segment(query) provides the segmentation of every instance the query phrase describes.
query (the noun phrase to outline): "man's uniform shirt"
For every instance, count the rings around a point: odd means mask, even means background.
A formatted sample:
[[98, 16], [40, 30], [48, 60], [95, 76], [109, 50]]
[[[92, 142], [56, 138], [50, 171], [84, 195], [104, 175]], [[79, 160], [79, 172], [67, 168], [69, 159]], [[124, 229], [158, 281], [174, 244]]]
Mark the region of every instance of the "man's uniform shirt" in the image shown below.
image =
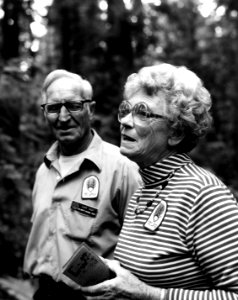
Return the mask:
[[45, 274], [50, 276], [56, 281], [63, 281], [74, 288], [74, 282], [62, 274], [62, 268], [78, 247], [84, 240], [97, 254], [106, 258], [112, 258], [113, 253], [122, 224], [127, 203], [133, 193], [141, 183], [141, 178], [138, 172], [138, 166], [120, 153], [119, 148], [103, 141], [94, 130], [94, 137], [87, 150], [80, 154], [72, 168], [66, 176], [61, 177], [59, 161], [59, 149], [56, 141], [45, 156], [45, 160], [37, 172], [33, 193], [33, 204], [32, 227], [26, 250], [24, 262], [24, 271], [36, 277]]

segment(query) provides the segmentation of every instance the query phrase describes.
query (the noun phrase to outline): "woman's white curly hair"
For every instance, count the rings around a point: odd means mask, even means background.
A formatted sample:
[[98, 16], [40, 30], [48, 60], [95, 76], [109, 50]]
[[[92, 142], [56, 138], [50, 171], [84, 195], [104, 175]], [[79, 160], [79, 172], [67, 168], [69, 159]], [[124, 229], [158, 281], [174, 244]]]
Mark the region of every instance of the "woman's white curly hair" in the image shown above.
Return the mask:
[[200, 138], [205, 135], [211, 126], [212, 118], [210, 113], [211, 103], [211, 99], [210, 94], [204, 86], [200, 78], [193, 72], [189, 70], [184, 66], [179, 67], [164, 63], [158, 65], [143, 67], [138, 73], [134, 73], [129, 76], [124, 87], [124, 95], [125, 99], [129, 99], [136, 92], [141, 91], [150, 96], [158, 95], [158, 92], [163, 92], [167, 103], [167, 115], [168, 123], [175, 136], [185, 136], [177, 147], [177, 152], [187, 152], [192, 150], [196, 145], [199, 139]]

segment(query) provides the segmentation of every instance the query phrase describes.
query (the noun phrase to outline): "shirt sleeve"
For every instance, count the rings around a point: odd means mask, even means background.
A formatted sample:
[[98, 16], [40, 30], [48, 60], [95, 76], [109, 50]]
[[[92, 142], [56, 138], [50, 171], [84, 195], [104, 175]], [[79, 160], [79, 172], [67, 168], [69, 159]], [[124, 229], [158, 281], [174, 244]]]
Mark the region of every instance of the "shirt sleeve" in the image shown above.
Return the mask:
[[182, 299], [191, 300], [223, 300], [238, 299], [238, 207], [236, 201], [228, 189], [224, 186], [210, 186], [203, 187], [195, 201], [187, 229], [187, 240], [189, 249], [195, 260], [207, 278], [209, 285], [214, 288], [207, 290], [202, 290], [197, 287], [191, 290], [174, 288], [168, 289], [167, 300], [178, 300]]
[[125, 218], [126, 208], [130, 199], [133, 194], [138, 188], [138, 187], [142, 185], [142, 180], [138, 170], [138, 165], [131, 161], [128, 161], [128, 163], [124, 165], [122, 174], [121, 179], [121, 191], [118, 205], [119, 209], [119, 216], [121, 221]]

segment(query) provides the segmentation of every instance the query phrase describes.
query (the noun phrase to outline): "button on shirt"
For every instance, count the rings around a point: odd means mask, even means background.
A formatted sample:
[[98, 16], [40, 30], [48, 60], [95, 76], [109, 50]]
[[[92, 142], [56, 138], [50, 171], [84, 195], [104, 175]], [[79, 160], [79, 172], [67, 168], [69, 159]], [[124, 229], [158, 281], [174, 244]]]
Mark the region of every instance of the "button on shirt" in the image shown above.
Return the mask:
[[[26, 250], [24, 262], [24, 271], [34, 276], [38, 276], [42, 274], [50, 275], [56, 281], [62, 281], [75, 288], [75, 284], [61, 273], [64, 265], [73, 254], [82, 241], [87, 241], [87, 243], [97, 254], [107, 258], [112, 258], [113, 253], [121, 227], [127, 202], [133, 193], [141, 183], [141, 178], [138, 172], [138, 166], [120, 153], [119, 148], [104, 141], [94, 132], [94, 136], [92, 141], [88, 148], [84, 153], [84, 159], [78, 161], [65, 178], [61, 178], [58, 159], [58, 143], [53, 144], [45, 157], [45, 161], [40, 167], [36, 175], [36, 179], [33, 191], [33, 204], [32, 227]], [[98, 196], [94, 199], [83, 198], [83, 185], [86, 179], [91, 176], [98, 180]], [[83, 204], [97, 212], [95, 217], [70, 208], [73, 202], [77, 205]]]

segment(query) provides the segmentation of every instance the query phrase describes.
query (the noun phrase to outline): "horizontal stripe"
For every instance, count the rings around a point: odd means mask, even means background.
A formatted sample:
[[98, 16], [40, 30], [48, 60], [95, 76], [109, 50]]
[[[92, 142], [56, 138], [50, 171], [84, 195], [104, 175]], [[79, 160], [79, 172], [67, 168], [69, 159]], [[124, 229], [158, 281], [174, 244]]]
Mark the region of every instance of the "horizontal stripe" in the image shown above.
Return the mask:
[[[199, 300], [238, 299], [238, 209], [236, 201], [228, 189], [218, 178], [208, 171], [195, 165], [187, 155], [180, 154], [171, 157], [148, 168], [140, 171], [145, 185], [136, 191], [130, 201], [115, 253], [115, 259], [119, 260], [122, 266], [128, 269], [143, 281], [153, 286], [168, 289], [168, 300]], [[165, 216], [158, 228], [154, 231], [150, 231], [143, 226], [161, 200], [167, 201], [167, 208]], [[164, 178], [170, 178], [165, 188], [161, 189], [161, 182], [164, 182]], [[157, 192], [160, 196], [152, 201], [152, 205], [148, 207], [147, 203], [154, 198]], [[135, 208], [140, 208], [143, 213], [136, 215]], [[172, 179], [169, 174], [173, 174]]]

